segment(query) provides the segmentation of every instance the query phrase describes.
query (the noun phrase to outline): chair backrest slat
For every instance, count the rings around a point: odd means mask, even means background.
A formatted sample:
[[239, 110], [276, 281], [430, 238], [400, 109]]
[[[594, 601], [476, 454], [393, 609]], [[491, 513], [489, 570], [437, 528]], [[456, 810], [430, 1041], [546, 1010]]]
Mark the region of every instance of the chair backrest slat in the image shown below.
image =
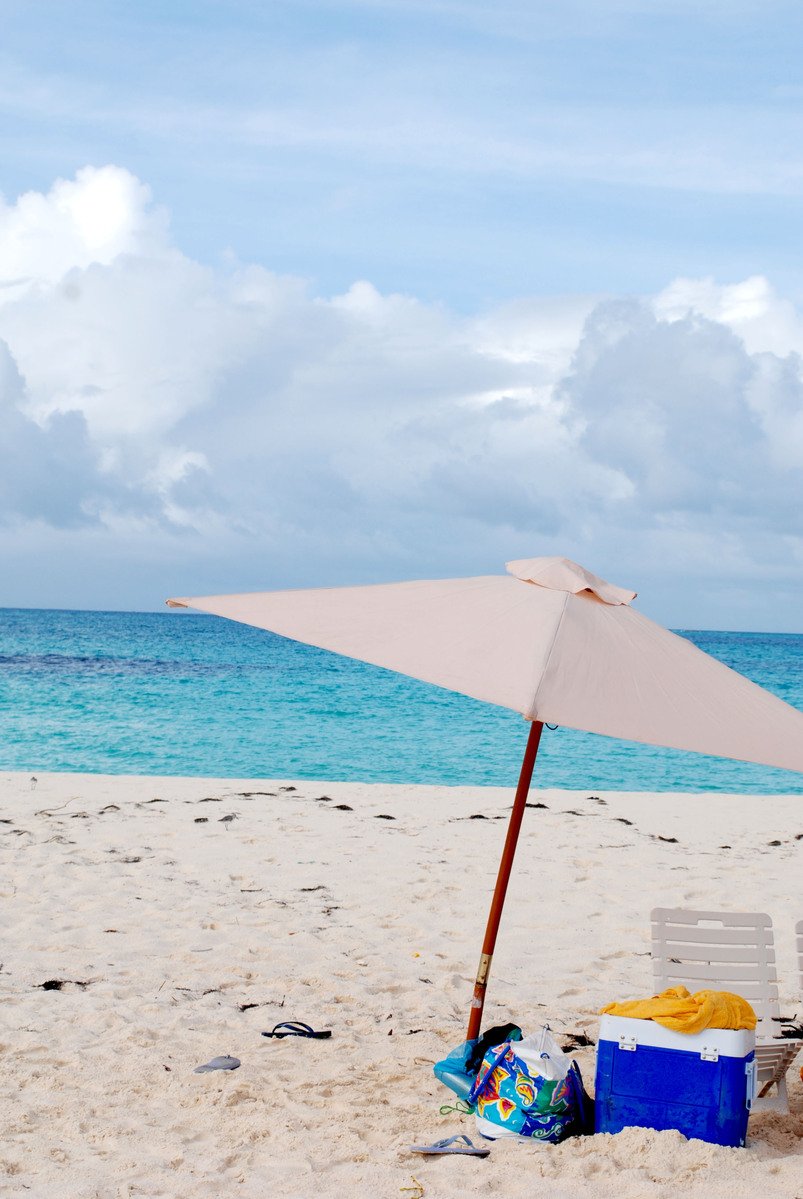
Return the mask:
[[[695, 926], [684, 923], [681, 926], [680, 938], [684, 944], [706, 944], [742, 946], [747, 945], [759, 945], [772, 946], [773, 941], [771, 929], [769, 931], [763, 927], [713, 927], [709, 925]], [[671, 937], [671, 929], [668, 929], [666, 935]]]
[[[673, 939], [665, 942], [665, 951], [670, 962], [672, 958], [679, 958], [683, 961], [705, 963], [755, 963], [757, 946], [728, 945], [689, 943], [679, 942]], [[775, 960], [773, 949], [765, 954], [769, 965], [773, 965]]]

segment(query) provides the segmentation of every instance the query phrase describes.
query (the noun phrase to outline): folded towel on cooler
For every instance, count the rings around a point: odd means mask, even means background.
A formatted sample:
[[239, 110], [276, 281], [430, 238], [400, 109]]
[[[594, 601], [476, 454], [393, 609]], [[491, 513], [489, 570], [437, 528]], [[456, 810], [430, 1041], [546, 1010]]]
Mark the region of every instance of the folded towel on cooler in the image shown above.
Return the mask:
[[692, 995], [684, 986], [678, 986], [666, 990], [659, 995], [644, 999], [610, 1003], [601, 1009], [601, 1014], [652, 1020], [671, 1030], [693, 1034], [709, 1028], [720, 1029], [740, 1029], [753, 1030], [756, 1026], [756, 1015], [751, 1005], [742, 997], [726, 991], [702, 990]]

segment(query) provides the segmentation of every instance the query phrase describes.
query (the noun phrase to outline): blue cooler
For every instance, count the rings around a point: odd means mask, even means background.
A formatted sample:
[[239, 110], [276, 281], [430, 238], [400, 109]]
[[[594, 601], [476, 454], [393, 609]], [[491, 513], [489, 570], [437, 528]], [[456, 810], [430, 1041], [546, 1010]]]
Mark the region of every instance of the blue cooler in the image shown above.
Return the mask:
[[731, 1147], [744, 1146], [749, 1115], [755, 1093], [754, 1031], [709, 1029], [695, 1035], [670, 1031], [654, 1021], [604, 1015], [601, 1020], [596, 1069], [595, 1132], [616, 1133], [629, 1126], [677, 1130], [687, 1137]]

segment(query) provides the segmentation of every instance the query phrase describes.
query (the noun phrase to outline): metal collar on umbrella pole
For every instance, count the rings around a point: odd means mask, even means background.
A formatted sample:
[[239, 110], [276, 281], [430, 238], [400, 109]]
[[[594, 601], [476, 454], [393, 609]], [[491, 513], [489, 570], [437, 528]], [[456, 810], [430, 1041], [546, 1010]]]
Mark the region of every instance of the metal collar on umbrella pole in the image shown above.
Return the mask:
[[501, 859], [495, 888], [491, 904], [471, 1005], [467, 1035], [468, 1040], [476, 1039], [480, 1032], [486, 989], [507, 889], [543, 726], [542, 721], [532, 721]]

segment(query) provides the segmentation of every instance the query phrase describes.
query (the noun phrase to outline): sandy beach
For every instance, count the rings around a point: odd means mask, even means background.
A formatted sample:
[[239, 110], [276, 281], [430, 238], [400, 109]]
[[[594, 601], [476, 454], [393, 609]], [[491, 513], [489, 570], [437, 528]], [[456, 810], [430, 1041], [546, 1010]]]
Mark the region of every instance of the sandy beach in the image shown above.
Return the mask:
[[[502, 789], [67, 775], [0, 774], [0, 889], [3, 923], [0, 975], [0, 1195], [56, 1199], [381, 1195], [416, 1199], [484, 1194], [575, 1199], [699, 1196], [787, 1199], [803, 1194], [803, 1086], [793, 1068], [790, 1115], [759, 1114], [751, 1118], [748, 1149], [725, 1149], [646, 1130], [570, 1141], [558, 1147], [497, 1143], [488, 1159], [423, 1159], [405, 1152], [406, 1145], [474, 1129], [473, 1118], [438, 1112], [451, 1096], [432, 1076], [431, 1064], [461, 1040], [486, 912], [512, 793]], [[534, 791], [524, 828], [489, 991], [486, 1024], [514, 1020], [530, 1031], [546, 1020], [557, 1033], [584, 1032], [596, 1039], [599, 1006], [607, 1001], [651, 993], [648, 910], [655, 905], [765, 910], [773, 917], [783, 1013], [800, 1019], [803, 1009], [794, 957], [793, 926], [802, 915], [803, 806], [799, 797], [703, 796]], [[259, 1034], [290, 1018], [333, 1030], [330, 1041], [267, 1040]], [[219, 1054], [234, 1054], [243, 1064], [233, 1073], [194, 1074], [194, 1067]], [[576, 1055], [588, 1083], [593, 1083], [593, 1049]]]

